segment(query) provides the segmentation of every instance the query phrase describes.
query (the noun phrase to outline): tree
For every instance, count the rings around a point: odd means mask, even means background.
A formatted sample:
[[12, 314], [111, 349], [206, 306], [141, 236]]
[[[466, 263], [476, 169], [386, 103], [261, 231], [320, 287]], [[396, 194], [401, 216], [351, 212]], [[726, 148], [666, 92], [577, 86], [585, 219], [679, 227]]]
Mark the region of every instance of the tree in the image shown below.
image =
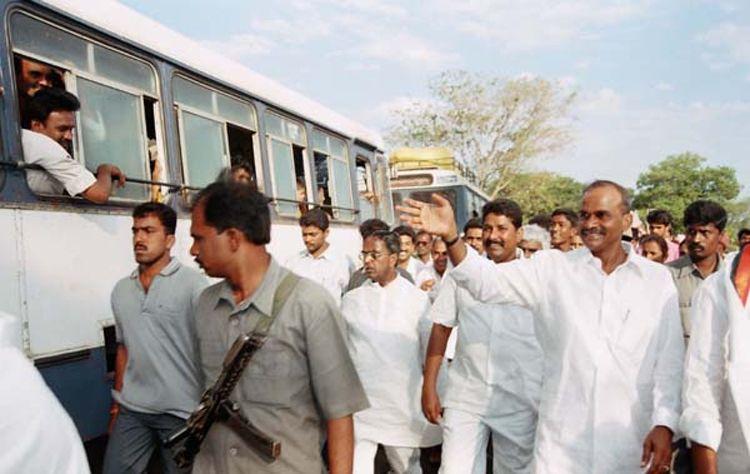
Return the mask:
[[694, 153], [687, 152], [669, 156], [660, 162], [652, 165], [638, 177], [634, 207], [641, 210], [664, 209], [670, 212], [675, 219], [675, 228], [682, 230], [681, 218], [685, 207], [695, 200], [702, 199], [713, 200], [726, 207], [730, 205], [740, 192], [740, 186], [733, 168], [724, 166], [712, 167], [705, 165], [706, 159]]
[[448, 71], [431, 81], [429, 88], [433, 99], [426, 102], [418, 102], [394, 111], [398, 121], [389, 131], [386, 138], [390, 146], [445, 146], [453, 150], [457, 159], [475, 172], [480, 186], [493, 197], [506, 188], [515, 176], [534, 159], [560, 150], [571, 141], [567, 116], [576, 93], [565, 92], [560, 85], [540, 78], [527, 78], [505, 79], [472, 74], [465, 71]]
[[549, 172], [536, 172], [532, 173], [518, 173], [502, 194], [502, 196], [512, 199], [519, 204], [526, 218], [530, 218], [538, 214], [549, 213], [557, 208], [566, 207], [576, 210], [579, 208], [584, 185], [572, 178]]

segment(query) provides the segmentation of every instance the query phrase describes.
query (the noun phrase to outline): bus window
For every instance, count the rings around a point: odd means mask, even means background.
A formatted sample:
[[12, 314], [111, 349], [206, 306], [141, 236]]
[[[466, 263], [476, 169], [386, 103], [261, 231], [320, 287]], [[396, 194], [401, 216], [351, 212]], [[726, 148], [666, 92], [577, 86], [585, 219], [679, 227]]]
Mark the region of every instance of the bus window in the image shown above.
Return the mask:
[[[156, 74], [148, 64], [22, 13], [14, 13], [11, 19], [11, 36], [14, 52], [18, 56], [54, 66], [57, 72], [64, 72], [65, 84], [49, 84], [58, 87], [63, 85], [77, 96], [81, 103], [74, 146], [77, 158], [93, 172], [102, 163], [110, 163], [119, 167], [127, 176], [147, 180], [151, 178], [149, 143], [156, 138], [156, 126], [149, 127], [149, 115], [158, 99]], [[129, 183], [124, 188], [113, 190], [114, 197], [136, 200], [146, 200], [151, 190], [145, 185]], [[17, 71], [17, 83], [21, 84], [23, 71]]]
[[316, 201], [321, 204], [332, 205], [338, 207], [330, 212], [330, 207], [325, 210], [335, 218], [348, 221], [354, 220], [354, 212], [338, 208], [353, 208], [353, 201], [351, 189], [351, 177], [346, 144], [343, 140], [317, 130], [313, 134], [313, 142], [317, 196]]
[[356, 173], [360, 212], [360, 217], [362, 221], [375, 217], [375, 207], [377, 199], [374, 190], [371, 166], [368, 160], [363, 157], [357, 157], [356, 162]]
[[[265, 114], [266, 135], [272, 182], [272, 193], [273, 197], [291, 201], [309, 201], [308, 196], [305, 144], [305, 134], [302, 125], [270, 111]], [[277, 201], [275, 205], [278, 213], [284, 215], [294, 216], [307, 209], [307, 205], [291, 202]]]
[[378, 194], [379, 198], [379, 214], [381, 219], [390, 224], [394, 221], [392, 197], [390, 191], [389, 170], [384, 157], [378, 154], [377, 159], [376, 173]]
[[181, 76], [175, 76], [173, 80], [174, 99], [180, 130], [180, 139], [183, 171], [185, 182], [192, 186], [204, 187], [215, 180], [223, 170], [231, 165], [244, 164], [252, 173], [252, 179], [260, 188], [259, 175], [255, 154], [257, 123], [254, 109], [251, 105]]

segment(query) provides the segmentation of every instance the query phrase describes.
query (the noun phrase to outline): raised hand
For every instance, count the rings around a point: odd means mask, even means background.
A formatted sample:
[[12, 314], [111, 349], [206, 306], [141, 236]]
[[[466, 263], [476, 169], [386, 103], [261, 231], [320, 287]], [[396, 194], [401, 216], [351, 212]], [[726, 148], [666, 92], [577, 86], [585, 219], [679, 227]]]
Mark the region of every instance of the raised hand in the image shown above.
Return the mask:
[[396, 208], [400, 213], [400, 219], [405, 223], [418, 230], [423, 230], [441, 237], [447, 240], [451, 240], [457, 236], [457, 229], [453, 210], [448, 200], [441, 196], [433, 193], [431, 197], [431, 204], [411, 199], [406, 199], [402, 205], [396, 206]]

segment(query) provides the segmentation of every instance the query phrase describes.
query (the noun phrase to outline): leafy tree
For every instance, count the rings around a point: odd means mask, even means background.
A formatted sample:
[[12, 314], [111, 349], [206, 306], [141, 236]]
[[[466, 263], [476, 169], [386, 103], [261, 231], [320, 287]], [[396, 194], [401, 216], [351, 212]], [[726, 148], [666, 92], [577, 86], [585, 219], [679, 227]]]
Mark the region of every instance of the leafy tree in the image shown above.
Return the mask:
[[502, 196], [512, 199], [518, 203], [523, 211], [526, 220], [538, 214], [549, 213], [558, 207], [566, 207], [576, 210], [580, 207], [581, 195], [584, 185], [572, 178], [549, 172], [536, 172], [532, 173], [518, 173], [507, 186]]
[[479, 186], [493, 197], [508, 187], [515, 175], [534, 159], [560, 150], [570, 142], [570, 134], [566, 118], [576, 94], [564, 91], [560, 85], [540, 78], [525, 78], [507, 79], [477, 75], [462, 71], [449, 71], [441, 74], [429, 84], [432, 100], [425, 102], [418, 102], [394, 111], [398, 121], [389, 131], [386, 138], [390, 146], [445, 146], [453, 150], [459, 160], [476, 174]]
[[674, 217], [677, 230], [682, 230], [681, 217], [686, 206], [697, 199], [710, 199], [728, 207], [740, 192], [740, 186], [733, 168], [725, 166], [712, 167], [705, 164], [706, 159], [694, 153], [687, 152], [677, 155], [672, 155], [653, 165], [638, 177], [634, 206], [639, 210], [663, 209], [668, 210]]

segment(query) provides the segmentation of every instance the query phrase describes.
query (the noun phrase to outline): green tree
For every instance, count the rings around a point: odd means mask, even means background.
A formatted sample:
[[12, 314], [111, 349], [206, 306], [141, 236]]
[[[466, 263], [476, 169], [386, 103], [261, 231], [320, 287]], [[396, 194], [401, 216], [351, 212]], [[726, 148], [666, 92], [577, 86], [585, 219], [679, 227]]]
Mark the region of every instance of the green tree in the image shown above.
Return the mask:
[[702, 199], [713, 200], [728, 208], [740, 192], [740, 186], [733, 168], [725, 166], [712, 167], [705, 164], [705, 158], [693, 153], [687, 152], [677, 155], [672, 155], [653, 165], [640, 175], [637, 181], [634, 207], [645, 212], [652, 209], [666, 209], [674, 216], [677, 230], [682, 230], [681, 220], [685, 207], [695, 200]]
[[493, 197], [507, 188], [515, 175], [521, 171], [534, 159], [560, 150], [570, 142], [569, 124], [566, 118], [576, 94], [564, 91], [560, 85], [540, 78], [525, 78], [507, 79], [477, 75], [463, 71], [443, 72], [429, 84], [432, 100], [425, 102], [418, 102], [394, 111], [397, 122], [387, 133], [386, 140], [391, 147], [408, 146], [445, 146], [452, 149], [458, 159], [476, 174], [479, 186]]
[[558, 207], [566, 207], [576, 210], [580, 207], [581, 195], [584, 185], [572, 178], [549, 172], [536, 172], [532, 173], [518, 173], [507, 186], [501, 196], [511, 198], [520, 205], [527, 219], [542, 213], [549, 213]]

